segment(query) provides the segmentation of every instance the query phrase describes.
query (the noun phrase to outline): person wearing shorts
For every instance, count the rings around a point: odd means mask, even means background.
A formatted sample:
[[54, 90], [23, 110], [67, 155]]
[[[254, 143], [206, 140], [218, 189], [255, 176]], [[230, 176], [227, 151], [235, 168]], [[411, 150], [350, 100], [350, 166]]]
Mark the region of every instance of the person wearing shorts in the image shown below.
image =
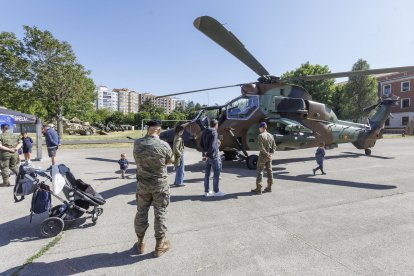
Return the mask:
[[53, 129], [53, 124], [50, 124], [43, 127], [43, 132], [45, 136], [46, 144], [48, 152], [48, 155], [51, 159], [52, 165], [55, 165], [56, 159], [55, 161], [56, 155], [56, 153], [60, 145], [60, 139], [58, 134], [54, 128]]

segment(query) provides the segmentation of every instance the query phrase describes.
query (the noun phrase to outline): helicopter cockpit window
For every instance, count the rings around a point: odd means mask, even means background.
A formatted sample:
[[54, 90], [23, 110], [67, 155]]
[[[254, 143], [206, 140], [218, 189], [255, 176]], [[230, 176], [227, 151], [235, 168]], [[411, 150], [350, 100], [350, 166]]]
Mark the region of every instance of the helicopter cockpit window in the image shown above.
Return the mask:
[[249, 119], [254, 112], [259, 108], [259, 96], [255, 95], [253, 96], [244, 96], [232, 102], [227, 105], [227, 118], [230, 119], [245, 120]]

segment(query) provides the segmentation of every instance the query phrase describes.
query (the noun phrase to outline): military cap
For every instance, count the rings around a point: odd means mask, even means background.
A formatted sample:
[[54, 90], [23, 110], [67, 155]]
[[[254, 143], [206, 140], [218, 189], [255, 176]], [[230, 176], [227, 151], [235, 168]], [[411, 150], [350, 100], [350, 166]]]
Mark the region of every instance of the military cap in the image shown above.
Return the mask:
[[260, 128], [267, 128], [267, 126], [266, 122], [260, 122], [259, 127]]
[[161, 122], [158, 120], [151, 120], [149, 121], [145, 124], [149, 127], [157, 127], [161, 126]]

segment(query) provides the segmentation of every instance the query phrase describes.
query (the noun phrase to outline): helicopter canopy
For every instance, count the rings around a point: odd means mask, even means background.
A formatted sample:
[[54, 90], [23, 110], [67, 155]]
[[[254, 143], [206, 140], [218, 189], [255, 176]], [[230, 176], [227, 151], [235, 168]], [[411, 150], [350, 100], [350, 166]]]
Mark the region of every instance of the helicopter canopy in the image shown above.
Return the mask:
[[239, 97], [232, 101], [227, 105], [227, 117], [228, 119], [239, 120], [248, 120], [251, 116], [259, 107], [259, 96], [257, 95], [246, 95]]

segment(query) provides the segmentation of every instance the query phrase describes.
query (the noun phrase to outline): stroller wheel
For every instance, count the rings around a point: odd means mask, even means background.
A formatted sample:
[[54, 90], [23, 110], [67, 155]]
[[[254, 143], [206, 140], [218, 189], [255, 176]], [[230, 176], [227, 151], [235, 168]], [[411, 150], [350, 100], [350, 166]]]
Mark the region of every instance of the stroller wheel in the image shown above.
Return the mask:
[[41, 234], [42, 236], [47, 238], [56, 236], [57, 235], [63, 230], [64, 226], [64, 222], [61, 218], [57, 217], [50, 217], [48, 218], [47, 218], [42, 222], [40, 227], [41, 229]]
[[102, 215], [103, 211], [103, 208], [97, 208], [96, 211], [97, 216], [98, 216]]

